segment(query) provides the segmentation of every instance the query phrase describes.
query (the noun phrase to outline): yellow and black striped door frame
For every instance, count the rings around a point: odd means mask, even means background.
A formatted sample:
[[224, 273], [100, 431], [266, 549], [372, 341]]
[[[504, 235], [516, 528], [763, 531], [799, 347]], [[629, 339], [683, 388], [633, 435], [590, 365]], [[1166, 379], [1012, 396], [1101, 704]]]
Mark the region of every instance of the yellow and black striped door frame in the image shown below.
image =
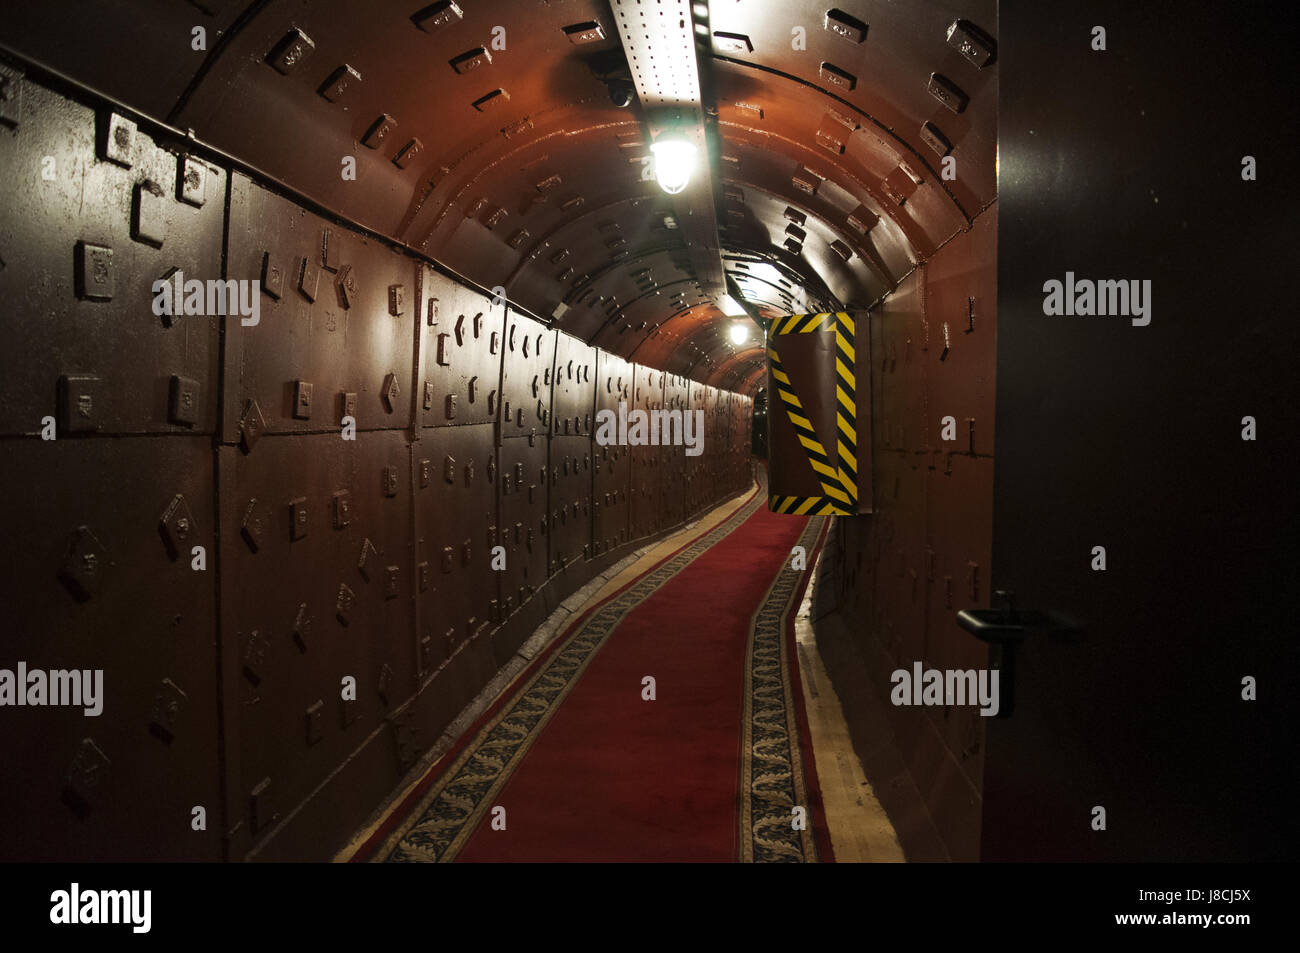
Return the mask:
[[[857, 434], [855, 367], [855, 324], [850, 314], [840, 313], [798, 314], [773, 319], [768, 326], [768, 362], [775, 389], [823, 490], [823, 496], [769, 496], [769, 509], [779, 513], [825, 515], [851, 515], [857, 513]], [[794, 389], [777, 352], [773, 338], [780, 335], [815, 332], [830, 329], [835, 335], [837, 443], [835, 459], [827, 453]]]

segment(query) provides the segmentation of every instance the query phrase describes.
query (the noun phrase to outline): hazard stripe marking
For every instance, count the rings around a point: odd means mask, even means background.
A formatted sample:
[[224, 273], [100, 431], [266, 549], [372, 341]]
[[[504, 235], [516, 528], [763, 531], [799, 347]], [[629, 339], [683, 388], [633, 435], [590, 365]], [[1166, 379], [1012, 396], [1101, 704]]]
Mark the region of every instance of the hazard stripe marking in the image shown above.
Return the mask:
[[[824, 497], [770, 496], [768, 505], [772, 512], [803, 515], [849, 515], [857, 512], [857, 419], [855, 370], [856, 360], [855, 322], [848, 313], [797, 314], [774, 318], [769, 324], [768, 363], [777, 392], [786, 408], [786, 413], [821, 485]], [[833, 458], [821, 444], [809, 415], [796, 394], [770, 338], [780, 335], [821, 331], [831, 331], [835, 337], [836, 404], [836, 444]]]

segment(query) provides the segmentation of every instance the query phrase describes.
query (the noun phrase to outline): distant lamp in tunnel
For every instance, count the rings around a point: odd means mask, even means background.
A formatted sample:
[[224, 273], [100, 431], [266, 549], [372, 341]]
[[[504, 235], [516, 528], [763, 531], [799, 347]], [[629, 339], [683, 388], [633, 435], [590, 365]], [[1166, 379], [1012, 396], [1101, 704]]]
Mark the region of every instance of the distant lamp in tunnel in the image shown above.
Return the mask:
[[743, 344], [749, 339], [749, 327], [743, 322], [738, 321], [732, 323], [729, 330], [729, 334], [732, 344], [738, 346]]
[[663, 190], [670, 195], [680, 194], [689, 182], [695, 161], [696, 148], [693, 144], [674, 135], [661, 137], [651, 145], [654, 161], [656, 179]]

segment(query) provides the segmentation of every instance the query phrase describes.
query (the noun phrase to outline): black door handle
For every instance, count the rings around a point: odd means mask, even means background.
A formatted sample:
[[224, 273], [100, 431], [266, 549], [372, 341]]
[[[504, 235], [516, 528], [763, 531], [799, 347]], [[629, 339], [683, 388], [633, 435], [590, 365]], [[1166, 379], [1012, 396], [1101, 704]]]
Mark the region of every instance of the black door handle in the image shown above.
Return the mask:
[[1015, 610], [1014, 605], [1014, 593], [1008, 590], [997, 590], [994, 594], [995, 607], [991, 609], [960, 610], [957, 615], [958, 626], [990, 645], [990, 667], [998, 670], [1001, 696], [997, 718], [1010, 717], [1014, 710], [1015, 692], [1015, 660], [1017, 647], [1031, 635], [1046, 634], [1055, 640], [1068, 640], [1082, 632], [1079, 625], [1059, 615], [1035, 610]]

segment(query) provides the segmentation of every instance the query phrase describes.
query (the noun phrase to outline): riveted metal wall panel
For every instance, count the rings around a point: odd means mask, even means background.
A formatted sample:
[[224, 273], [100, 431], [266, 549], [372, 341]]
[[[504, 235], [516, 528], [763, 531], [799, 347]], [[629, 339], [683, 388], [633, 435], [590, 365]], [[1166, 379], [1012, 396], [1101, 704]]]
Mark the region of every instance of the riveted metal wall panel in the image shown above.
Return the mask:
[[[0, 749], [7, 780], [0, 788], [0, 856], [7, 860], [220, 860], [223, 806], [216, 756], [218, 743], [214, 620], [216, 556], [210, 440], [198, 437], [9, 441], [0, 464], [0, 495], [6, 500], [6, 545], [0, 561], [0, 597], [5, 607], [3, 667], [13, 673], [22, 662], [30, 671], [102, 671], [97, 714], [86, 716], [86, 704], [63, 707], [5, 707]], [[207, 830], [191, 829], [196, 806], [204, 809]]]
[[753, 477], [753, 461], [750, 455], [752, 450], [752, 434], [755, 424], [754, 403], [750, 398], [728, 393], [724, 399], [730, 409], [732, 431], [735, 436], [731, 450], [724, 464], [726, 475], [725, 487], [727, 492], [733, 492], [748, 487]]
[[[200, 281], [220, 277], [225, 175], [206, 162], [170, 151], [120, 115], [74, 103], [31, 81], [7, 77], [8, 96], [21, 99], [23, 110], [11, 132], [0, 138], [0, 206], [6, 210], [0, 226], [0, 291], [6, 304], [0, 347], [13, 358], [6, 363], [5, 399], [0, 405], [0, 433], [40, 433], [47, 415], [57, 421], [58, 433], [211, 433], [216, 425], [218, 317], [155, 315], [153, 281], [177, 274]], [[203, 182], [201, 207], [177, 199], [187, 168]], [[162, 295], [169, 311], [175, 299]]]
[[[345, 441], [338, 433], [266, 437], [249, 453], [238, 447], [220, 448], [222, 660], [226, 707], [233, 856], [241, 856], [263, 839], [378, 727], [415, 689], [416, 654], [412, 610], [416, 578], [410, 543], [411, 463], [405, 433], [376, 430]], [[395, 749], [386, 775], [371, 782], [381, 795], [399, 776]], [[341, 828], [320, 835], [342, 837], [349, 819], [338, 818]]]
[[687, 408], [683, 412], [691, 415], [693, 429], [698, 424], [700, 455], [684, 456], [684, 512], [687, 519], [698, 513], [719, 488], [716, 470], [717, 461], [721, 459], [730, 440], [725, 425], [720, 425], [717, 415], [714, 389], [708, 385], [690, 382], [688, 386]]
[[660, 499], [660, 510], [668, 525], [674, 525], [683, 521], [686, 515], [685, 494], [687, 470], [684, 437], [684, 430], [677, 430], [678, 424], [674, 422], [681, 419], [688, 406], [688, 391], [687, 380], [684, 376], [668, 374], [665, 378], [664, 396], [658, 409], [668, 415], [661, 418], [657, 428], [652, 425], [651, 432], [654, 439], [655, 429], [659, 430], [662, 488]]
[[493, 571], [493, 548], [499, 545], [496, 492], [499, 470], [491, 423], [426, 430], [412, 447], [413, 466], [412, 485], [416, 508], [414, 588], [418, 615], [418, 668], [423, 677], [441, 667], [461, 645], [483, 633], [491, 624], [497, 598], [498, 571]]
[[551, 419], [552, 386], [557, 332], [512, 309], [507, 316], [503, 346], [502, 413], [501, 437], [505, 438], [532, 435], [536, 444], [548, 432]]
[[735, 415], [727, 401], [727, 393], [717, 388], [713, 388], [709, 418], [712, 422], [709, 432], [719, 434], [714, 443], [715, 450], [710, 454], [709, 462], [710, 472], [710, 490], [703, 502], [706, 506], [712, 499], [725, 498], [737, 481], [730, 460], [741, 438]]
[[744, 412], [745, 399], [711, 386], [690, 382], [691, 408], [703, 412], [704, 437], [701, 444], [702, 453], [696, 457], [686, 457], [689, 492], [685, 519], [692, 519], [719, 501], [726, 499], [750, 485], [748, 425]]
[[748, 488], [753, 477], [752, 442], [752, 430], [754, 423], [753, 401], [749, 398], [725, 392], [720, 399], [732, 435], [730, 448], [721, 464], [723, 473], [722, 496]]
[[548, 570], [551, 575], [562, 573], [570, 564], [591, 558], [593, 473], [592, 466], [593, 440], [587, 436], [552, 436], [550, 440], [549, 497], [550, 526], [548, 556]]
[[648, 410], [661, 405], [668, 374], [648, 365], [636, 364], [634, 373], [635, 385], [633, 396], [629, 406], [637, 409]]
[[[604, 354], [566, 336], [558, 401], [583, 419], [550, 442], [557, 332], [488, 302], [476, 334], [474, 318], [487, 299], [373, 239], [302, 208], [285, 190], [170, 150], [184, 147], [117, 114], [94, 112], [25, 81], [6, 66], [3, 75], [28, 110], [0, 102], [10, 133], [0, 144], [12, 207], [31, 212], [6, 218], [0, 237], [0, 282], [21, 312], [10, 331], [13, 354], [37, 355], [11, 370], [0, 430], [34, 435], [46, 414], [75, 422], [52, 442], [15, 439], [0, 468], [0, 485], [25, 504], [14, 526], [8, 600], [35, 666], [48, 645], [91, 645], [89, 663], [57, 657], [46, 665], [104, 667], [108, 706], [98, 720], [42, 718], [34, 730], [0, 742], [19, 776], [38, 779], [4, 803], [9, 815], [37, 819], [33, 831], [6, 830], [0, 856], [53, 856], [264, 859], [323, 858], [339, 845], [553, 606], [624, 551], [631, 538], [633, 450], [654, 461], [640, 506], [643, 537], [680, 523], [683, 480], [663, 477], [679, 448], [609, 446], [598, 459], [590, 438]], [[258, 281], [256, 313], [229, 315], [222, 349], [219, 317], [153, 315], [153, 280], [181, 276], [206, 281]], [[665, 374], [611, 359], [613, 383], [601, 400], [664, 409]], [[55, 770], [41, 743], [65, 730], [75, 739]], [[163, 440], [78, 440], [77, 431], [163, 434]], [[51, 543], [39, 527], [75, 513], [66, 535]], [[490, 570], [490, 533], [508, 557], [505, 571]], [[190, 544], [205, 546], [206, 569], [189, 569]], [[593, 531], [610, 540], [599, 560], [588, 558]], [[194, 806], [207, 809], [208, 832], [190, 828]], [[226, 270], [222, 275], [222, 212], [229, 207]], [[164, 629], [173, 651], [138, 639]], [[456, 350], [445, 365], [437, 361], [440, 334]], [[549, 548], [569, 565], [547, 578]], [[55, 179], [41, 178], [46, 153], [54, 159]], [[597, 513], [596, 480], [612, 504]], [[47, 366], [51, 354], [88, 362]], [[706, 443], [706, 469], [724, 445]], [[444, 414], [448, 395], [458, 396], [455, 418]], [[424, 381], [433, 384], [433, 406], [424, 407]], [[86, 816], [66, 826], [69, 803]], [[564, 509], [552, 543], [557, 504]]]
[[[506, 1], [390, 9], [376, 15], [352, 0], [328, 0], [306, 8], [216, 0], [198, 5], [186, 21], [166, 4], [139, 4], [108, 17], [86, 0], [51, 0], [38, 10], [17, 11], [7, 24], [7, 44], [188, 130], [329, 208], [463, 272], [484, 287], [504, 286], [520, 305], [548, 315], [565, 299], [569, 324], [585, 339], [630, 355], [665, 319], [664, 298], [635, 307], [646, 265], [664, 286], [689, 276], [670, 259], [690, 260], [690, 222], [664, 220], [671, 207], [645, 175], [646, 143], [635, 117], [610, 102], [598, 59], [619, 47], [608, 4], [586, 0], [538, 6], [524, 14]], [[996, 4], [983, 0], [952, 5], [927, 1], [849, 14], [801, 2], [713, 9], [713, 83], [727, 208], [722, 239], [729, 251], [787, 255], [804, 297], [822, 283], [840, 300], [792, 310], [866, 306], [991, 202], [995, 194], [997, 77]], [[710, 362], [641, 352], [640, 358], [700, 377], [709, 374]], [[138, 38], [130, 76], [115, 68], [121, 35]], [[789, 205], [808, 241], [784, 237], [781, 210]], [[796, 50], [788, 40], [795, 27], [808, 33]], [[726, 319], [711, 313], [701, 322], [721, 327]]]
[[[933, 460], [926, 472], [926, 535], [919, 565], [907, 567], [906, 582], [915, 568], [922, 599], [926, 599], [924, 653], [912, 655], [902, 667], [909, 667], [914, 659], [942, 670], [964, 670], [988, 667], [988, 645], [969, 637], [956, 623], [956, 614], [963, 609], [983, 608], [992, 601], [989, 570], [993, 488], [992, 460], [955, 453], [949, 460]], [[930, 723], [929, 737], [923, 737], [914, 764], [926, 766], [913, 775], [919, 787], [927, 796], [932, 816], [954, 856], [973, 859], [978, 856], [979, 809], [983, 780], [984, 729], [987, 722], [976, 707], [957, 706], [945, 713], [942, 708], [923, 708]]]
[[[593, 446], [593, 553], [599, 555], [628, 542], [630, 529], [631, 447], [602, 439]], [[611, 438], [616, 438], [620, 402], [626, 411], [634, 390], [634, 365], [603, 350], [598, 352], [595, 401], [597, 415], [610, 421], [612, 428], [604, 432]], [[596, 427], [597, 433], [601, 433], [599, 422]]]
[[223, 441], [240, 442], [244, 423], [259, 415], [265, 433], [339, 432], [345, 416], [351, 416], [358, 430], [410, 427], [413, 350], [411, 299], [416, 272], [416, 263], [380, 244], [309, 213], [236, 173], [232, 181], [228, 270], [230, 278], [261, 281], [259, 323], [227, 322]]
[[558, 334], [554, 367], [553, 414], [550, 429], [552, 436], [589, 435], [593, 433], [593, 405], [596, 386], [597, 349], [568, 334]]
[[[425, 677], [417, 694], [402, 712], [404, 734], [414, 740], [416, 757], [425, 752], [456, 717], [475, 697], [499, 669], [502, 663], [497, 657], [495, 642], [508, 627], [493, 628], [487, 638], [483, 635], [461, 644], [458, 650], [435, 671]], [[398, 743], [398, 756], [403, 766], [409, 766], [404, 746]], [[524, 639], [533, 632], [529, 625], [521, 635]]]
[[593, 497], [592, 501], [593, 527], [593, 555], [601, 555], [629, 541], [630, 502], [632, 467], [631, 448], [619, 445], [593, 446]]
[[549, 483], [547, 439], [544, 435], [534, 440], [526, 437], [514, 437], [504, 440], [499, 449], [499, 504], [498, 543], [507, 549], [507, 570], [498, 573], [499, 587], [497, 623], [501, 622], [530, 602], [547, 578], [548, 548], [552, 522], [548, 506]]
[[[548, 552], [548, 572], [552, 575], [567, 573], [568, 567], [591, 558], [593, 523], [592, 499], [593, 485], [592, 466], [594, 407], [598, 350], [571, 336], [560, 332], [557, 336], [553, 376], [551, 435], [549, 454], [549, 511], [551, 519]], [[578, 587], [578, 576], [558, 581], [560, 590]]]
[[[932, 459], [925, 449], [938, 443], [939, 421], [936, 417], [931, 428], [925, 427], [927, 366], [919, 362], [919, 343], [926, 319], [921, 293], [922, 271], [906, 278], [897, 291], [869, 320], [872, 352], [880, 358], [872, 373], [876, 391], [874, 426], [881, 438], [875, 456], [878, 515], [871, 523], [872, 570], [874, 574], [872, 596], [863, 600], [873, 614], [873, 625], [888, 656], [896, 663], [924, 657], [926, 590], [920, 586], [923, 572], [928, 578], [926, 524], [927, 468]], [[906, 742], [915, 746], [929, 728], [919, 718], [905, 726]], [[941, 589], [949, 584], [942, 578], [935, 580]]]
[[753, 399], [747, 396], [724, 391], [719, 397], [721, 414], [727, 421], [728, 430], [731, 436], [729, 446], [721, 465], [723, 476], [720, 497], [724, 499], [733, 494], [748, 489], [753, 482], [753, 467], [751, 455], [754, 412]]
[[[957, 440], [946, 442], [936, 428], [927, 472], [926, 541], [931, 563], [927, 624], [925, 665], [948, 670], [964, 670], [988, 666], [988, 647], [958, 627], [955, 614], [964, 609], [984, 608], [992, 604], [993, 467], [996, 348], [996, 205], [925, 267], [924, 281], [929, 340], [921, 358], [925, 363], [931, 418], [954, 417]], [[932, 814], [954, 857], [977, 858], [986, 720], [975, 707], [955, 707], [946, 718], [940, 708], [923, 708], [949, 757], [932, 757], [932, 775], [917, 777], [918, 786], [929, 794]]]
[[[645, 445], [630, 445], [632, 466], [632, 484], [630, 518], [632, 539], [638, 539], [655, 533], [671, 525], [658, 506], [667, 486], [664, 474], [666, 463], [665, 448]], [[635, 387], [629, 413], [634, 410], [648, 412], [662, 407], [667, 373], [641, 365], [635, 365]]]
[[753, 479], [753, 462], [751, 458], [751, 449], [753, 445], [753, 432], [755, 424], [755, 401], [751, 396], [732, 393], [727, 397], [734, 407], [737, 418], [736, 424], [741, 435], [741, 444], [735, 448], [730, 464], [735, 471], [742, 487], [747, 487]]
[[940, 420], [931, 409], [928, 382], [930, 368], [922, 350], [930, 328], [926, 297], [927, 269], [920, 269], [903, 282], [882, 309], [881, 339], [883, 346], [878, 354], [889, 359], [884, 379], [886, 386], [892, 393], [880, 415], [886, 424], [886, 446], [897, 453], [939, 445]]
[[[890, 671], [920, 662], [927, 667], [962, 670], [987, 666], [987, 648], [955, 625], [957, 611], [989, 605], [993, 486], [992, 434], [995, 373], [995, 209], [990, 210], [897, 288], [869, 317], [860, 316], [858, 394], [869, 393], [862, 347], [870, 347], [872, 517], [842, 520], [844, 605], [860, 637], [877, 691], [888, 695]], [[891, 730], [946, 849], [955, 860], [978, 858], [985, 726], [977, 708], [903, 708], [890, 709]], [[859, 473], [867, 469], [865, 455], [859, 460]]]
[[501, 375], [506, 306], [491, 297], [457, 283], [425, 266], [418, 301], [411, 302], [419, 321], [421, 371], [415, 400], [423, 427], [495, 423], [502, 416]]
[[600, 349], [598, 353], [597, 368], [595, 372], [595, 411], [608, 410], [617, 415], [620, 403], [632, 407], [635, 388], [635, 365], [612, 353]]

